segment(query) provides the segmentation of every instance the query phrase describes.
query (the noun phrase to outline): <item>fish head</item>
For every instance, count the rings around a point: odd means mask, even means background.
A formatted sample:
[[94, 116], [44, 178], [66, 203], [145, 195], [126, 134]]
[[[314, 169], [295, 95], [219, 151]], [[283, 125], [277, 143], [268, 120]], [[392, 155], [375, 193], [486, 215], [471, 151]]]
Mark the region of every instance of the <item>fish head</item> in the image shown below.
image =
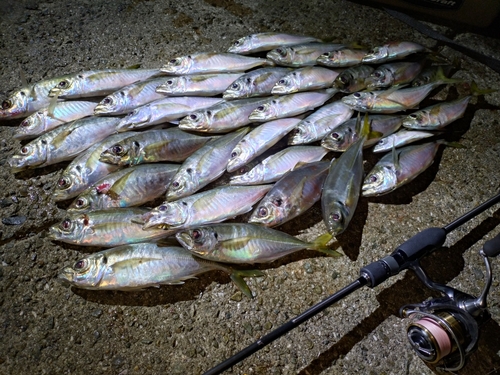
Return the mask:
[[409, 115], [403, 120], [402, 124], [405, 128], [414, 129], [423, 129], [430, 124], [433, 124], [435, 121], [432, 120], [429, 110], [420, 110], [420, 111], [413, 113]]
[[213, 115], [213, 113], [211, 110], [201, 111], [193, 112], [188, 115], [179, 121], [179, 128], [182, 129], [204, 131], [208, 127], [211, 122]]
[[165, 202], [142, 216], [143, 222], [143, 230], [152, 229], [169, 229], [172, 227], [182, 226], [188, 218], [189, 213], [188, 210], [188, 204], [183, 201], [176, 201], [172, 202]]
[[224, 91], [223, 95], [223, 99], [234, 99], [239, 98], [248, 97], [251, 92], [252, 88], [254, 84], [254, 80], [250, 77], [241, 77], [236, 80]]
[[165, 65], [160, 69], [160, 71], [172, 74], [188, 74], [191, 69], [193, 62], [192, 56], [187, 55], [185, 56], [177, 57], [172, 59]]
[[58, 281], [65, 285], [87, 288], [97, 287], [101, 280], [104, 274], [104, 272], [107, 266], [107, 257], [102, 253], [96, 253], [80, 259], [76, 261], [72, 267], [66, 267], [60, 271], [57, 277], [57, 281]]
[[339, 50], [331, 51], [323, 54], [318, 57], [317, 61], [320, 62], [325, 63], [331, 66], [342, 64], [346, 59], [346, 53], [341, 49]]
[[371, 50], [363, 57], [362, 62], [365, 63], [373, 63], [384, 59], [388, 57], [389, 55], [389, 45], [382, 45], [384, 46], [379, 46], [375, 47]]
[[191, 168], [187, 168], [179, 172], [175, 175], [167, 190], [166, 197], [168, 201], [174, 200], [187, 195], [194, 190], [198, 184], [198, 175], [196, 171]]
[[252, 156], [254, 154], [254, 150], [250, 143], [247, 142], [246, 139], [242, 139], [235, 147], [232, 151], [230, 155], [228, 163], [226, 169], [229, 173], [236, 171], [240, 167], [246, 163]]
[[266, 54], [267, 59], [271, 60], [278, 64], [286, 65], [291, 64], [295, 55], [295, 50], [291, 47], [286, 47], [282, 46], [272, 50]]
[[121, 119], [117, 126], [117, 131], [124, 131], [132, 129], [141, 127], [142, 125], [146, 124], [151, 120], [152, 114], [151, 108], [148, 104], [143, 106], [135, 109], [128, 113], [125, 117]]
[[43, 164], [47, 160], [49, 148], [48, 141], [44, 138], [38, 138], [33, 141], [21, 147], [8, 161], [9, 165], [14, 173], [22, 170], [27, 167], [35, 167]]
[[322, 146], [330, 150], [341, 152], [345, 151], [353, 142], [357, 140], [355, 134], [351, 128], [347, 127], [343, 128], [335, 129], [324, 138], [321, 143]]
[[365, 111], [373, 107], [373, 103], [375, 102], [376, 96], [375, 92], [368, 91], [366, 92], [356, 92], [350, 95], [345, 96], [340, 100], [345, 104], [356, 110], [361, 111]]
[[139, 148], [138, 142], [133, 142], [129, 143], [118, 143], [110, 147], [106, 150], [102, 152], [99, 158], [101, 162], [123, 166], [131, 163], [135, 155], [134, 149]]
[[185, 92], [186, 90], [186, 78], [182, 76], [178, 76], [180, 77], [170, 77], [163, 83], [157, 87], [156, 91], [158, 92], [172, 94], [181, 94]]
[[85, 78], [82, 74], [79, 74], [75, 76], [68, 76], [61, 79], [49, 92], [49, 96], [52, 97], [56, 96], [62, 98], [70, 96], [82, 91], [82, 84]]
[[264, 176], [264, 170], [265, 166], [262, 164], [258, 164], [247, 172], [242, 174], [236, 175], [231, 177], [229, 184], [232, 185], [256, 184], [262, 181]]
[[253, 110], [249, 116], [249, 120], [261, 121], [265, 121], [269, 119], [273, 118], [277, 115], [276, 106], [277, 101], [274, 98], [273, 100], [260, 104], [257, 108]]
[[112, 113], [121, 111], [119, 110], [124, 107], [126, 103], [127, 97], [123, 91], [120, 91], [107, 96], [102, 100], [98, 103], [94, 109], [94, 114], [97, 115]]
[[49, 233], [48, 238], [65, 242], [76, 243], [81, 243], [85, 235], [94, 233], [94, 230], [92, 228], [93, 224], [90, 219], [88, 215], [84, 214], [79, 214], [77, 215], [72, 215], [67, 217], [58, 224], [53, 226], [49, 228]]
[[350, 70], [345, 70], [336, 77], [334, 81], [334, 86], [338, 89], [342, 91], [347, 91], [348, 89], [352, 84], [355, 80], [355, 78]]
[[298, 83], [299, 77], [297, 72], [292, 72], [279, 79], [272, 89], [271, 94], [287, 94], [297, 92], [299, 87], [299, 81]]
[[288, 142], [289, 145], [296, 145], [309, 143], [317, 140], [317, 127], [311, 121], [307, 120], [303, 120], [290, 132], [290, 136]]
[[28, 110], [31, 91], [28, 87], [26, 87], [12, 93], [10, 96], [2, 101], [0, 111], [0, 118], [16, 118], [24, 116]]
[[328, 213], [324, 214], [325, 224], [329, 233], [335, 236], [343, 232], [347, 226], [347, 220], [349, 216], [349, 207], [341, 201], [335, 201], [337, 202], [332, 202], [328, 208]]
[[37, 111], [23, 120], [20, 124], [14, 137], [14, 138], [19, 139], [24, 139], [41, 134], [45, 130], [46, 126], [45, 127], [46, 121], [46, 111]]
[[215, 249], [218, 243], [218, 235], [214, 227], [207, 226], [202, 227], [194, 228], [178, 232], [176, 235], [176, 237], [180, 244], [186, 249], [202, 257], [207, 256]]
[[286, 217], [289, 206], [286, 203], [287, 200], [286, 197], [277, 196], [273, 196], [266, 199], [255, 209], [248, 221], [250, 223], [256, 223], [261, 224], [267, 226], [275, 226], [281, 224], [283, 220]]
[[71, 193], [75, 186], [83, 182], [81, 178], [81, 174], [78, 175], [79, 170], [73, 169], [67, 173], [63, 173], [61, 177], [58, 180], [55, 188], [54, 195], [55, 200], [64, 200]]
[[252, 35], [250, 35], [238, 39], [234, 41], [230, 47], [228, 48], [227, 52], [234, 53], [243, 53], [248, 51], [252, 49], [253, 45], [253, 39]]
[[394, 167], [390, 165], [380, 165], [374, 167], [372, 171], [367, 175], [363, 183], [362, 188], [362, 196], [374, 196], [383, 194], [392, 190], [396, 187], [397, 183], [397, 176], [396, 171]]
[[370, 89], [382, 87], [386, 87], [391, 85], [393, 81], [393, 75], [389, 69], [382, 67], [380, 67], [374, 71], [367, 80], [367, 88]]
[[83, 212], [88, 211], [95, 208], [94, 203], [98, 197], [98, 193], [96, 189], [91, 189], [83, 193], [82, 193], [77, 197], [75, 199], [68, 208], [67, 210], [71, 212]]

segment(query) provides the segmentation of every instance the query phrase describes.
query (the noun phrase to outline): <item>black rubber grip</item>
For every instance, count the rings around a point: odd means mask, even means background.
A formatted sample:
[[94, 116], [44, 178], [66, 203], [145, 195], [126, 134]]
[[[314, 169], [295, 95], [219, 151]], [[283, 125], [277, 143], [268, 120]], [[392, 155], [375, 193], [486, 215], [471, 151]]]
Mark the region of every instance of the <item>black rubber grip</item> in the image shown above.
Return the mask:
[[483, 246], [483, 250], [484, 254], [488, 257], [496, 257], [500, 252], [500, 233], [499, 233], [492, 239], [485, 242]]

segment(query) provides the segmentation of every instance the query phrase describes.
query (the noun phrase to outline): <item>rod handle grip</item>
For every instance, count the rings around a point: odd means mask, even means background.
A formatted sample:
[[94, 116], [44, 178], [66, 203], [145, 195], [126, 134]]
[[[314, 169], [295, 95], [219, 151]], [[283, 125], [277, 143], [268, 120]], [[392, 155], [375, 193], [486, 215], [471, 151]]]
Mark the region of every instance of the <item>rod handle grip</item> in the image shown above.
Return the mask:
[[493, 238], [485, 242], [483, 246], [483, 250], [484, 254], [488, 257], [496, 257], [499, 253], [500, 255], [500, 233]]

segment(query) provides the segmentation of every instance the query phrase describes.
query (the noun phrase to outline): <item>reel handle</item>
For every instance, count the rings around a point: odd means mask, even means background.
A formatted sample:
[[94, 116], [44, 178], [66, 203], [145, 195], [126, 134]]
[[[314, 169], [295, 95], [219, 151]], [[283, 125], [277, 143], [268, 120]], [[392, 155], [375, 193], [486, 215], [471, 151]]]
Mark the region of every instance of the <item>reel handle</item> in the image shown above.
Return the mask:
[[500, 233], [493, 237], [495, 238], [489, 240], [484, 243], [483, 248], [483, 252], [485, 256], [490, 257], [495, 257], [500, 254]]

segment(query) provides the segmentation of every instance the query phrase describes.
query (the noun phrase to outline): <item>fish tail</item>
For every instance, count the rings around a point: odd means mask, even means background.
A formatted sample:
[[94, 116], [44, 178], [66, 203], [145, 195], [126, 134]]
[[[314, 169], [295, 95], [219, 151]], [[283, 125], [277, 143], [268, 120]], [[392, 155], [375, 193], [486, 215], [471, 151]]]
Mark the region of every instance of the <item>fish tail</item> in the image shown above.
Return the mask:
[[232, 270], [230, 277], [233, 282], [244, 295], [251, 299], [253, 298], [252, 292], [243, 278], [246, 277], [261, 277], [265, 274], [258, 270]]
[[360, 44], [358, 41], [352, 41], [348, 46], [348, 48], [355, 49], [368, 50], [369, 48], [368, 46]]
[[363, 119], [363, 121], [360, 126], [361, 126], [359, 134], [360, 134], [360, 138], [367, 137], [369, 136], [370, 132], [370, 128], [371, 128], [369, 120], [368, 115], [366, 112]]
[[451, 142], [443, 140], [440, 140], [436, 141], [440, 144], [443, 144], [449, 147], [460, 148], [465, 148], [467, 147], [458, 142]]
[[480, 96], [484, 95], [498, 91], [499, 90], [493, 89], [484, 88], [486, 89], [480, 89], [477, 85], [475, 81], [472, 81], [470, 86], [471, 94], [471, 95], [476, 96]]
[[444, 84], [448, 84], [461, 83], [465, 81], [462, 79], [458, 79], [448, 78], [445, 74], [444, 70], [443, 70], [442, 66], [439, 66], [436, 75], [437, 81], [442, 83]]
[[318, 251], [333, 257], [338, 257], [342, 255], [342, 254], [335, 250], [330, 249], [327, 245], [327, 244], [333, 237], [333, 235], [329, 233], [325, 233], [316, 238], [311, 244], [311, 249]]

